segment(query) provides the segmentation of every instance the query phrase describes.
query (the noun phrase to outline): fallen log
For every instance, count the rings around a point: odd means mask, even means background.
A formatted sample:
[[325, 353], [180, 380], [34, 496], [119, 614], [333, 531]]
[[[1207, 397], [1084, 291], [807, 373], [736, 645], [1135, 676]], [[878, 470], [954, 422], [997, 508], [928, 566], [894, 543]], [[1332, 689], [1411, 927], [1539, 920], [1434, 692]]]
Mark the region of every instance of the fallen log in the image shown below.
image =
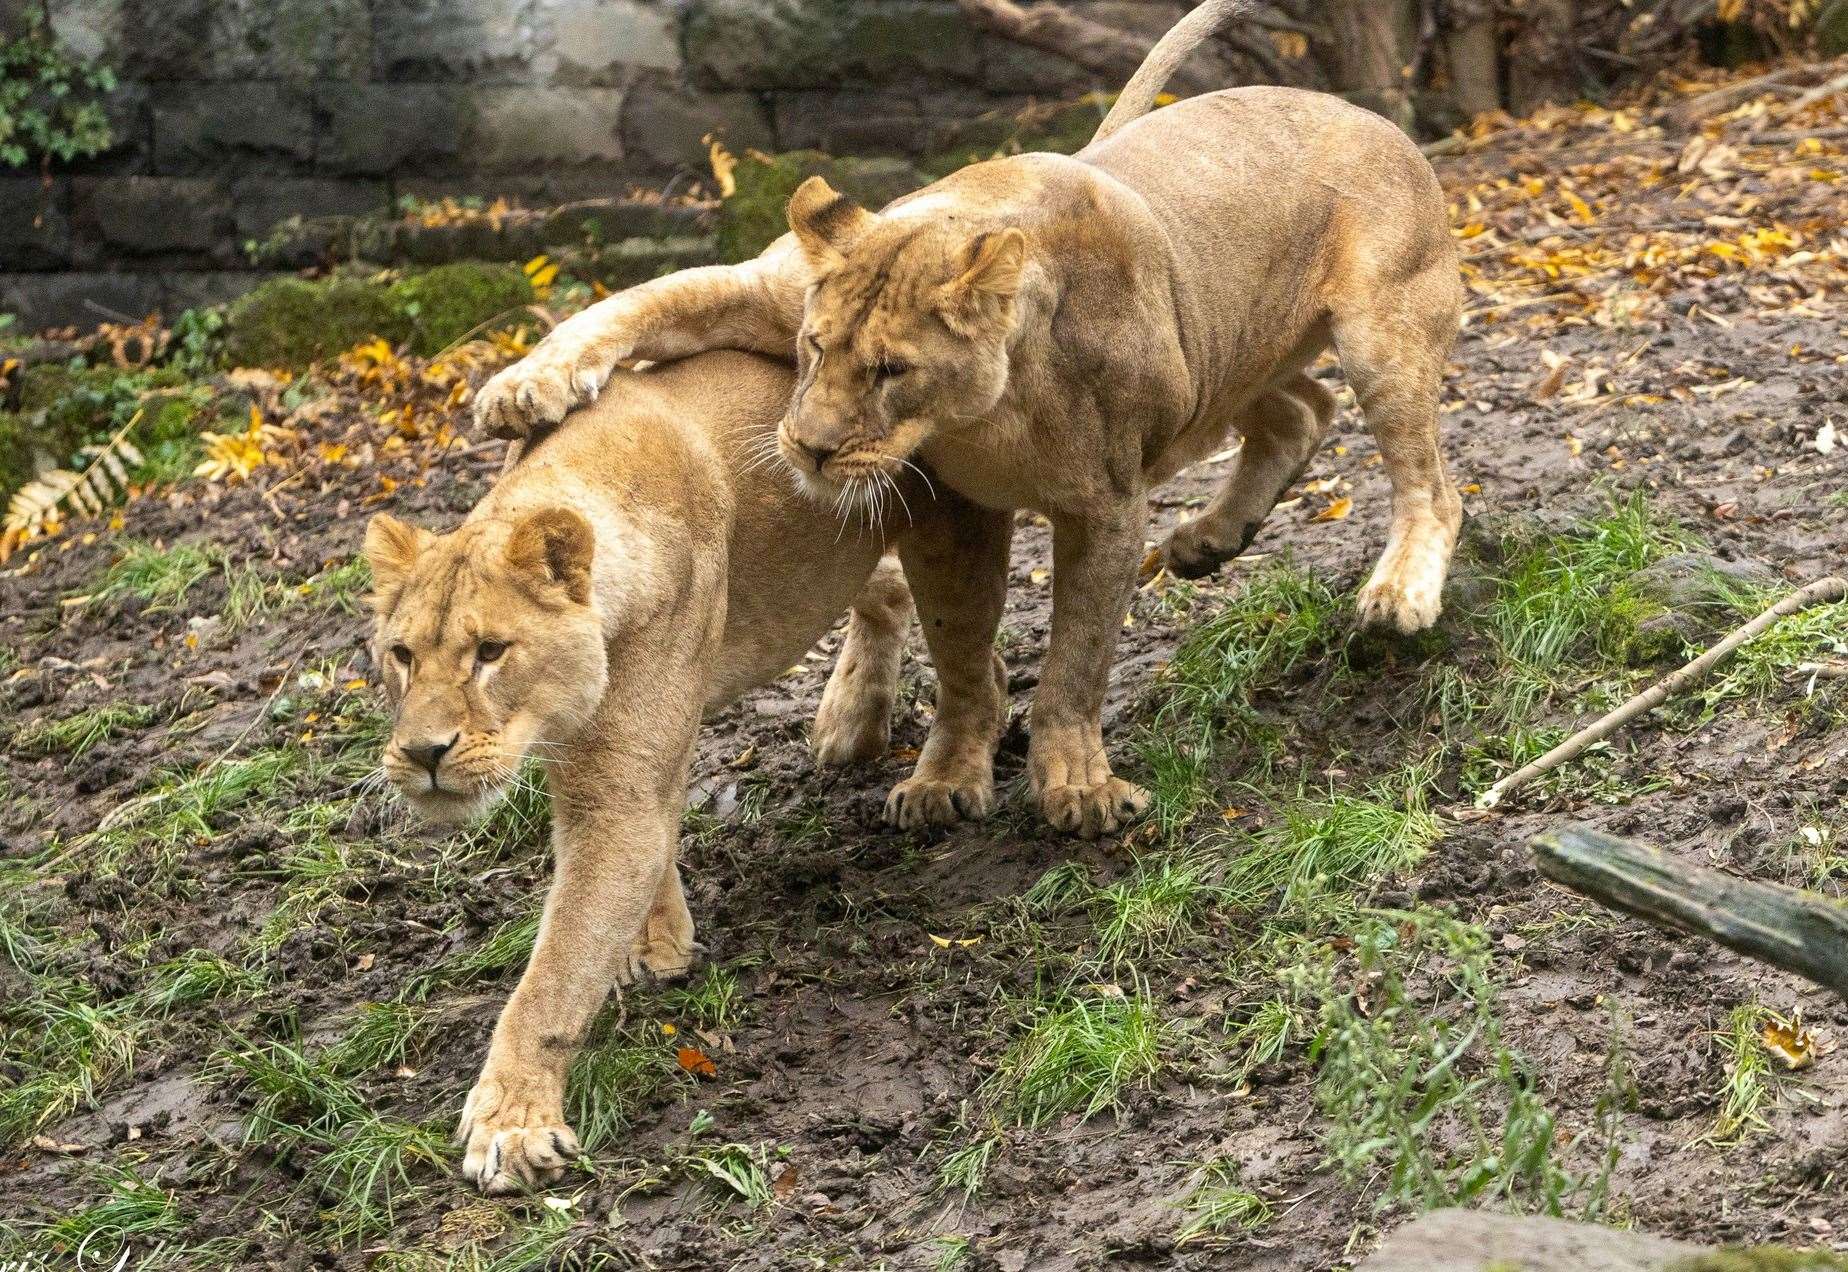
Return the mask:
[[1569, 826], [1537, 836], [1531, 845], [1543, 875], [1600, 903], [1657, 924], [1709, 938], [1744, 955], [1801, 976], [1848, 999], [1848, 907], [1791, 887], [1742, 879], [1666, 854], [1658, 849], [1582, 827]]

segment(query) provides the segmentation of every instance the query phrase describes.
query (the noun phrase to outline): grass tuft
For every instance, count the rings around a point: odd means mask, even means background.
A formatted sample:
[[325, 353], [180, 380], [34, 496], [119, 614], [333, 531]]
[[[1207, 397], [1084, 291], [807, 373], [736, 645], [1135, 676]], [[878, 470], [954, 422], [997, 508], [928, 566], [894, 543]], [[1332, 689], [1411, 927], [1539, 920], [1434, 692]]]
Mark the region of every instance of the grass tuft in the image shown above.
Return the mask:
[[64, 753], [72, 758], [79, 758], [105, 741], [126, 732], [144, 727], [155, 720], [159, 714], [156, 708], [140, 704], [116, 703], [86, 709], [58, 719], [40, 718], [15, 730], [9, 744], [19, 751], [30, 754]]
[[1201, 1166], [1191, 1189], [1180, 1203], [1187, 1216], [1176, 1237], [1176, 1245], [1211, 1241], [1237, 1230], [1247, 1231], [1260, 1227], [1273, 1217], [1272, 1207], [1260, 1197], [1242, 1186], [1238, 1164], [1228, 1159], [1214, 1159]]
[[1101, 1111], [1118, 1107], [1129, 1088], [1148, 1083], [1159, 1069], [1164, 1030], [1153, 1004], [1139, 993], [1118, 998], [1073, 998], [1058, 1006], [1037, 1009], [1035, 1022], [1006, 1049], [983, 1091], [1005, 1118], [1017, 1125], [1035, 1127], [1075, 1110], [1087, 1118]]

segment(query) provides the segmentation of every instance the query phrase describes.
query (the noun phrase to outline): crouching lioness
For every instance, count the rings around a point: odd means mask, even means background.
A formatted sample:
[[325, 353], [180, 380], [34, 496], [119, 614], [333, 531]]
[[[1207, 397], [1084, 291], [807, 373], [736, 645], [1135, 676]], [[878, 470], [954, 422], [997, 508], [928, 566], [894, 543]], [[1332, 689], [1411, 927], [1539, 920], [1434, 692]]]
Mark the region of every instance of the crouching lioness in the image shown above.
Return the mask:
[[695, 935], [675, 861], [689, 762], [701, 713], [786, 670], [851, 606], [848, 633], [813, 729], [816, 754], [826, 763], [866, 759], [883, 751], [913, 601], [886, 548], [898, 544], [939, 674], [939, 710], [913, 776], [894, 790], [889, 803], [901, 824], [985, 811], [1004, 697], [982, 605], [969, 606], [963, 577], [993, 572], [984, 545], [959, 530], [960, 503], [895, 483], [891, 502], [846, 518], [794, 493], [786, 474], [762, 462], [793, 387], [788, 368], [749, 354], [715, 353], [639, 374], [533, 446], [455, 531], [437, 536], [381, 514], [368, 527], [365, 550], [376, 578], [374, 652], [396, 714], [382, 766], [412, 807], [436, 821], [460, 821], [490, 808], [530, 754], [546, 766], [557, 870], [529, 965], [502, 1014], [461, 1120], [465, 1176], [491, 1193], [546, 1181], [578, 1152], [562, 1108], [566, 1069], [611, 988], [643, 970], [670, 975], [687, 969]]

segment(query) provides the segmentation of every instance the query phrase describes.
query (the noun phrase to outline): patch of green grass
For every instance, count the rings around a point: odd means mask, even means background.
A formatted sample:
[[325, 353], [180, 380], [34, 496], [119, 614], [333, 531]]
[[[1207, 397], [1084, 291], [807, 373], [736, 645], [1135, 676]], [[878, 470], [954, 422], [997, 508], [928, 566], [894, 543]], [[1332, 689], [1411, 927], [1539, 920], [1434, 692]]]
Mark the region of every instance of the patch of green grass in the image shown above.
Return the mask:
[[1176, 1237], [1176, 1245], [1210, 1241], [1237, 1230], [1249, 1231], [1260, 1227], [1273, 1217], [1272, 1207], [1260, 1197], [1242, 1186], [1238, 1164], [1228, 1159], [1215, 1159], [1200, 1166], [1190, 1190], [1180, 1203], [1187, 1216]]
[[322, 1054], [322, 1063], [334, 1072], [344, 1076], [357, 1076], [387, 1068], [395, 1069], [406, 1065], [428, 1041], [433, 1030], [433, 1013], [426, 1009], [399, 1002], [375, 1002], [361, 1005], [352, 1024], [340, 1040]]
[[254, 1105], [246, 1122], [246, 1143], [262, 1143], [275, 1154], [307, 1156], [303, 1177], [323, 1202], [321, 1217], [330, 1234], [343, 1242], [390, 1226], [396, 1205], [416, 1187], [411, 1174], [416, 1167], [442, 1168], [446, 1133], [433, 1125], [411, 1123], [376, 1115], [351, 1080], [337, 1072], [338, 1050], [313, 1058], [300, 1048], [281, 1041], [257, 1043], [232, 1034], [233, 1044], [214, 1057], [213, 1072], [238, 1085]]
[[736, 973], [725, 967], [712, 966], [708, 968], [690, 983], [665, 989], [660, 996], [661, 1008], [665, 1013], [688, 1020], [699, 1026], [712, 1031], [728, 1030], [738, 1023], [740, 1016], [741, 986]]
[[[1504, 733], [1476, 733], [1476, 740], [1463, 744], [1460, 786], [1462, 794], [1470, 798], [1493, 786], [1495, 782], [1540, 757], [1569, 737], [1574, 730], [1548, 725], [1515, 724]], [[1533, 780], [1530, 789], [1538, 794], [1565, 795], [1612, 804], [1627, 803], [1638, 795], [1667, 786], [1666, 778], [1631, 780], [1620, 771], [1609, 740], [1588, 747], [1570, 764], [1561, 766]]]
[[265, 976], [255, 968], [239, 965], [209, 951], [196, 949], [156, 967], [143, 997], [148, 1006], [164, 1013], [178, 1008], [225, 998], [244, 999], [262, 993], [267, 983]]
[[96, 600], [108, 600], [130, 594], [145, 602], [150, 610], [170, 608], [179, 602], [192, 587], [223, 567], [223, 553], [215, 547], [184, 544], [165, 549], [144, 541], [130, 539], [120, 542], [121, 554], [104, 572], [94, 595]]
[[1543, 672], [1554, 670], [1594, 652], [1619, 663], [1634, 654], [1639, 624], [1661, 612], [1661, 605], [1644, 597], [1631, 577], [1656, 561], [1694, 545], [1690, 536], [1655, 514], [1641, 491], [1568, 533], [1542, 536], [1528, 543], [1513, 544], [1486, 617], [1506, 660]]
[[1229, 903], [1255, 910], [1274, 903], [1285, 912], [1310, 910], [1330, 895], [1348, 894], [1414, 865], [1443, 834], [1441, 822], [1428, 810], [1421, 785], [1394, 791], [1390, 783], [1380, 782], [1364, 798], [1332, 791], [1314, 802], [1292, 803], [1280, 824], [1260, 832], [1227, 866], [1220, 884]]
[[566, 1082], [566, 1116], [587, 1152], [616, 1139], [642, 1111], [654, 1105], [686, 1077], [677, 1062], [673, 1042], [657, 1030], [638, 1025], [624, 1028], [614, 1027], [606, 1014], [572, 1063]]
[[412, 982], [406, 997], [422, 1000], [436, 986], [449, 986], [497, 976], [514, 967], [524, 965], [530, 957], [538, 933], [540, 913], [536, 910], [530, 914], [505, 921], [474, 947], [446, 957]]
[[1036, 1127], [1075, 1110], [1085, 1117], [1117, 1107], [1131, 1087], [1148, 1084], [1160, 1067], [1164, 1028], [1154, 1005], [1138, 991], [1118, 997], [1069, 998], [1058, 1004], [1035, 1004], [1031, 1024], [1003, 1053], [993, 1074], [984, 1085], [984, 1096], [1003, 1117], [1017, 1125]]
[[81, 1266], [109, 1267], [125, 1249], [157, 1246], [180, 1233], [185, 1224], [174, 1194], [124, 1168], [104, 1167], [98, 1173], [106, 1188], [103, 1199], [43, 1226], [38, 1237], [60, 1254], [80, 1258]]
[[999, 1137], [990, 1135], [977, 1138], [945, 1155], [937, 1170], [937, 1186], [940, 1191], [960, 1193], [965, 1200], [972, 1197], [980, 1190], [1000, 1143]]
[[1201, 856], [1142, 857], [1125, 879], [1093, 891], [1089, 904], [1096, 918], [1099, 960], [1111, 965], [1150, 959], [1167, 953], [1192, 936], [1222, 891], [1209, 879], [1209, 863]]
[[1236, 1082], [1244, 1083], [1254, 1069], [1281, 1059], [1291, 1042], [1300, 1040], [1305, 1032], [1304, 1022], [1296, 1006], [1280, 997], [1273, 997], [1260, 1004], [1242, 1021], [1229, 1030], [1227, 1043], [1242, 1053], [1233, 1074]]
[[350, 614], [358, 614], [365, 595], [372, 585], [372, 574], [368, 563], [364, 557], [356, 557], [348, 561], [324, 569], [299, 587], [298, 591], [311, 602], [335, 608]]
[[370, 1115], [330, 1137], [313, 1137], [321, 1151], [307, 1171], [306, 1179], [328, 1205], [322, 1220], [338, 1240], [348, 1241], [393, 1227], [398, 1206], [417, 1189], [412, 1173], [421, 1167], [435, 1174], [446, 1167], [447, 1128], [431, 1124], [418, 1124]]
[[1157, 725], [1193, 739], [1212, 739], [1225, 721], [1249, 716], [1248, 699], [1257, 690], [1280, 682], [1307, 662], [1333, 656], [1343, 638], [1341, 604], [1322, 581], [1281, 563], [1269, 564], [1251, 576], [1220, 612], [1191, 629], [1162, 675]]
[[1559, 1130], [1527, 1063], [1503, 1042], [1486, 938], [1480, 930], [1431, 912], [1373, 915], [1355, 936], [1351, 968], [1328, 952], [1287, 973], [1304, 1003], [1315, 1010], [1318, 1029], [1309, 1053], [1318, 1068], [1315, 1097], [1330, 1125], [1325, 1138], [1330, 1159], [1350, 1181], [1380, 1180], [1380, 1203], [1426, 1208], [1489, 1202], [1561, 1214], [1568, 1197], [1601, 1189], [1570, 1176], [1554, 1157]]
[[680, 1169], [687, 1177], [707, 1185], [722, 1197], [741, 1200], [752, 1209], [760, 1209], [769, 1205], [772, 1197], [771, 1184], [767, 1167], [767, 1155], [761, 1146], [738, 1143], [730, 1143], [714, 1146], [700, 1146], [684, 1151], [679, 1160]]
[[968, 1237], [955, 1234], [944, 1234], [932, 1238], [931, 1243], [936, 1249], [931, 1264], [932, 1272], [953, 1272], [965, 1266], [971, 1256], [972, 1242]]
[[1713, 1036], [1724, 1073], [1718, 1093], [1719, 1109], [1709, 1141], [1718, 1144], [1735, 1144], [1769, 1129], [1763, 1117], [1764, 1107], [1774, 1099], [1777, 1076], [1759, 1031], [1776, 1017], [1756, 1001], [1733, 1008], [1723, 1029]]
[[131, 1068], [146, 1022], [136, 1014], [132, 999], [97, 1004], [89, 987], [79, 982], [49, 975], [32, 978], [30, 991], [17, 1002], [0, 1005], [0, 1053], [7, 1056], [21, 1076], [14, 1080], [0, 1073], [0, 1145], [16, 1144], [80, 1107], [93, 1107], [100, 1091], [115, 1078]]
[[10, 741], [14, 748], [27, 753], [46, 754], [60, 752], [77, 759], [108, 739], [151, 723], [160, 714], [155, 707], [140, 704], [116, 703], [89, 708], [60, 718], [42, 717], [15, 730]]
[[1131, 739], [1130, 748], [1137, 761], [1139, 780], [1151, 796], [1147, 824], [1154, 826], [1159, 841], [1171, 842], [1212, 803], [1216, 785], [1213, 747], [1209, 740], [1191, 732], [1185, 734], [1166, 728], [1142, 728]]
[[[1700, 700], [1708, 710], [1734, 699], [1764, 700], [1783, 687], [1801, 687], [1805, 679], [1797, 670], [1802, 664], [1848, 654], [1848, 601], [1840, 601], [1803, 610], [1787, 617], [1737, 650], [1700, 692]], [[1776, 593], [1755, 591], [1735, 593], [1735, 609], [1742, 620], [1755, 616], [1779, 599]], [[1827, 691], [1827, 685], [1819, 687], [1815, 696], [1821, 698]]]

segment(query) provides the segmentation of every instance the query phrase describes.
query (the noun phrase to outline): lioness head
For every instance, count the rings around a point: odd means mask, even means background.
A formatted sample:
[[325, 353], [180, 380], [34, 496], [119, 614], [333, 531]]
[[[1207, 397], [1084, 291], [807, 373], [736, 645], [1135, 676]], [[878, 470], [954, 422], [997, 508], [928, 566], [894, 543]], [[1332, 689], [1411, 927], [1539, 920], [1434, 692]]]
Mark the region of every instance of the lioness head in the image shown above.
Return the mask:
[[374, 655], [395, 713], [381, 768], [415, 810], [435, 822], [460, 822], [488, 810], [504, 792], [530, 750], [556, 755], [591, 716], [603, 695], [609, 673], [601, 619], [590, 585], [594, 538], [590, 525], [573, 510], [549, 507], [508, 522], [482, 520], [440, 537], [381, 513], [368, 526], [364, 549], [374, 576]]
[[1016, 228], [977, 232], [951, 214], [929, 217], [879, 217], [813, 177], [798, 188], [789, 205], [790, 224], [815, 276], [798, 339], [798, 385], [778, 435], [780, 452], [812, 493], [834, 495], [843, 488], [891, 477], [917, 446], [938, 433], [979, 424], [1007, 387], [1009, 343], [1025, 257], [1025, 236]]

